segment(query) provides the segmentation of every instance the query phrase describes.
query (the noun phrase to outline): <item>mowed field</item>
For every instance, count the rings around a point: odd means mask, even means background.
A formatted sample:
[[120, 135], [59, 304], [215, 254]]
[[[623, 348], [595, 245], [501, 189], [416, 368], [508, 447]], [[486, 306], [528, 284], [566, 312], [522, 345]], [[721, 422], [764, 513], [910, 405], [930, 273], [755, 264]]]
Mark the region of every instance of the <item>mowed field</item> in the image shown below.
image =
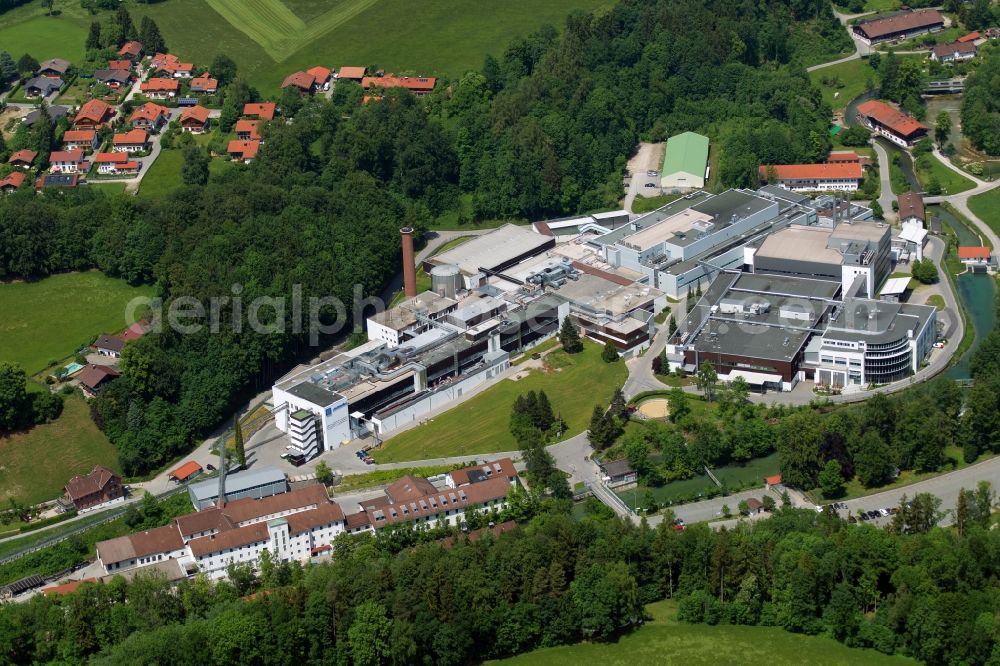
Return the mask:
[[0, 283], [0, 361], [10, 361], [20, 364], [30, 375], [46, 368], [50, 361], [64, 358], [102, 333], [114, 333], [126, 327], [125, 307], [133, 297], [153, 295], [152, 287], [134, 288], [120, 280], [109, 278], [97, 271], [55, 275], [36, 282]]
[[55, 422], [35, 427], [29, 431], [0, 438], [0, 504], [6, 505], [9, 497], [22, 502], [32, 504], [53, 499], [61, 494], [63, 485], [74, 475], [89, 473], [97, 463], [119, 472], [115, 448], [90, 418], [89, 408], [81, 395], [77, 393], [66, 398], [63, 413]]
[[526, 376], [517, 380], [505, 379], [452, 409], [435, 417], [426, 424], [413, 428], [387, 440], [374, 456], [378, 462], [397, 462], [515, 450], [517, 445], [509, 430], [509, 422], [512, 405], [517, 397], [531, 390], [546, 392], [555, 413], [565, 420], [568, 430], [564, 437], [578, 434], [587, 428], [595, 404], [607, 405], [615, 388], [623, 385], [627, 372], [624, 361], [607, 364], [601, 358], [602, 347], [585, 341], [585, 350], [579, 354], [569, 355], [559, 349], [545, 356], [546, 367], [531, 369]]
[[990, 226], [996, 233], [1000, 234], [1000, 187], [984, 193], [970, 198], [968, 203], [969, 207], [976, 215]]
[[637, 630], [614, 641], [603, 643], [590, 643], [542, 649], [509, 659], [486, 663], [510, 666], [579, 666], [583, 664], [599, 664], [603, 666], [637, 666], [641, 664], [657, 664], [663, 666], [797, 666], [803, 664], [814, 666], [901, 666], [919, 663], [906, 657], [889, 656], [870, 650], [848, 648], [832, 639], [793, 634], [774, 627], [685, 625], [676, 620], [676, 606], [672, 601], [652, 603], [645, 608], [654, 618]]
[[[155, 19], [172, 53], [205, 67], [218, 52], [235, 59], [241, 74], [266, 95], [275, 95], [286, 74], [318, 64], [333, 68], [345, 65], [376, 65], [396, 74], [414, 73], [454, 77], [481, 66], [486, 53], [499, 57], [514, 36], [527, 34], [548, 23], [561, 30], [569, 13], [575, 10], [601, 10], [612, 6], [615, 0], [505, 0], [502, 4], [475, 0], [425, 0], [417, 4], [408, 0], [167, 0], [149, 4], [127, 3], [136, 23], [145, 14]], [[87, 29], [91, 20], [105, 20], [109, 11], [90, 16], [76, 0], [53, 0], [58, 16], [48, 17], [42, 0], [36, 0], [0, 15], [0, 50], [9, 50], [16, 58], [27, 51], [37, 58], [62, 57], [79, 62], [83, 55]]]

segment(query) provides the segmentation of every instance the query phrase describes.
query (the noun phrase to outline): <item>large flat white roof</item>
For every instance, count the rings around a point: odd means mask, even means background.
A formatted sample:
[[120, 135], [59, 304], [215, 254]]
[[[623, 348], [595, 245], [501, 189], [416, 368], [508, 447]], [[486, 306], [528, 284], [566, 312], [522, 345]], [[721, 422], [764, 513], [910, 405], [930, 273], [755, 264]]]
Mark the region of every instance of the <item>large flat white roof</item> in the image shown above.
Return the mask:
[[554, 238], [536, 233], [531, 227], [524, 227], [511, 224], [507, 224], [495, 230], [472, 239], [456, 247], [431, 257], [427, 261], [435, 265], [457, 265], [465, 275], [473, 275], [479, 272], [481, 267], [491, 269], [505, 264], [520, 256], [536, 251], [540, 252], [544, 247], [553, 243]]

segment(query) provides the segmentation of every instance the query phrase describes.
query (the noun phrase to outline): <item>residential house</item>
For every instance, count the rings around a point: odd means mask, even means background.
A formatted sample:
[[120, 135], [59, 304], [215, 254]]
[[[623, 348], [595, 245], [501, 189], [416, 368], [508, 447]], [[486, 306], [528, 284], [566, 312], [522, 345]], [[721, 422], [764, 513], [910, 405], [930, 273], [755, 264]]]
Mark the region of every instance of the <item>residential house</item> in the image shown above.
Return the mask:
[[40, 63], [39, 68], [36, 73], [36, 75], [63, 79], [71, 67], [71, 63], [65, 59], [53, 58]]
[[156, 131], [169, 119], [170, 113], [170, 109], [152, 102], [148, 102], [135, 109], [129, 118], [129, 122], [134, 128], [141, 129], [148, 131]]
[[97, 166], [98, 173], [104, 175], [133, 175], [138, 173], [141, 167], [141, 163], [134, 159], [124, 152], [112, 152], [110, 153], [96, 153], [93, 157], [94, 162]]
[[210, 77], [207, 72], [200, 76], [192, 79], [190, 82], [190, 92], [193, 94], [216, 94], [219, 82], [215, 79]]
[[49, 157], [49, 169], [51, 173], [57, 173], [70, 174], [85, 171], [84, 165], [85, 163], [84, 152], [81, 148], [62, 151], [53, 151]]
[[905, 39], [922, 34], [939, 31], [944, 28], [944, 18], [936, 9], [912, 11], [907, 10], [882, 17], [859, 22], [853, 26], [853, 32], [862, 41], [870, 45], [888, 41]]
[[94, 78], [97, 83], [108, 85], [112, 90], [119, 91], [121, 87], [131, 84], [132, 78], [131, 72], [127, 70], [117, 69], [99, 69], [94, 72]]
[[759, 176], [762, 182], [767, 181], [793, 191], [858, 191], [863, 178], [862, 167], [858, 162], [842, 162], [842, 163], [779, 165], [760, 165]]
[[144, 49], [143, 45], [137, 41], [128, 41], [119, 49], [118, 54], [121, 58], [134, 62], [139, 61], [142, 57]]
[[128, 60], [109, 60], [107, 69], [114, 70], [131, 71], [133, 67], [133, 63]]
[[116, 108], [100, 100], [90, 100], [81, 107], [74, 120], [74, 127], [79, 128], [91, 128], [96, 129], [111, 122], [116, 112]]
[[112, 141], [112, 148], [113, 152], [121, 152], [130, 153], [139, 152], [149, 149], [149, 144], [148, 135], [145, 130], [139, 129], [133, 129], [127, 132], [114, 134]]
[[618, 487], [637, 483], [638, 479], [638, 473], [632, 468], [627, 459], [622, 459], [608, 462], [602, 462], [599, 466], [602, 472], [604, 483], [610, 487]]
[[182, 63], [172, 56], [172, 59], [164, 62], [158, 66], [152, 66], [151, 71], [155, 74], [165, 74], [170, 77], [178, 79], [185, 78], [192, 78], [194, 63]]
[[958, 253], [959, 258], [963, 264], [974, 271], [980, 271], [985, 270], [993, 264], [990, 247], [982, 246], [959, 246]]
[[969, 60], [973, 58], [977, 55], [977, 48], [974, 42], [969, 41], [965, 42], [954, 42], [954, 43], [939, 45], [932, 48], [930, 58], [935, 61], [942, 63], [946, 63]]
[[925, 207], [921, 194], [914, 192], [907, 192], [902, 194], [898, 195], [898, 204], [899, 208], [898, 212], [901, 223], [906, 224], [916, 224], [923, 228], [926, 221]]
[[36, 151], [25, 149], [21, 149], [13, 153], [8, 160], [8, 163], [18, 168], [25, 169], [29, 169], [34, 162], [38, 154]]
[[422, 95], [429, 94], [433, 90], [436, 83], [436, 78], [432, 77], [397, 77], [390, 74], [382, 77], [363, 77], [361, 86], [367, 90], [377, 89], [398, 88], [406, 88], [416, 95]]
[[103, 334], [100, 335], [92, 346], [99, 355], [116, 358], [120, 358], [123, 349], [125, 344], [120, 338]]
[[66, 130], [63, 136], [63, 143], [67, 149], [80, 149], [86, 151], [95, 151], [99, 144], [98, 132], [92, 129], [74, 130], [70, 130]]
[[121, 477], [103, 466], [97, 464], [89, 474], [75, 476], [68, 481], [64, 487], [64, 494], [58, 503], [66, 510], [86, 511], [113, 502], [123, 500], [125, 496], [125, 491], [121, 481]]
[[747, 511], [749, 515], [758, 515], [764, 513], [764, 506], [761, 500], [752, 497], [746, 500], [746, 505]]
[[26, 98], [46, 97], [55, 92], [59, 91], [63, 84], [62, 78], [52, 78], [44, 76], [38, 76], [29, 80], [24, 86], [24, 93]]
[[261, 120], [268, 121], [274, 119], [276, 108], [276, 104], [271, 102], [266, 102], [262, 103], [248, 103], [244, 105], [243, 114], [245, 116], [255, 117]]
[[344, 66], [339, 69], [336, 77], [338, 81], [343, 80], [348, 80], [360, 83], [365, 76], [366, 71], [366, 67], [360, 66]]
[[27, 177], [25, 173], [20, 171], [15, 171], [0, 179], [0, 192], [10, 194], [22, 186]]
[[287, 76], [281, 84], [282, 89], [292, 87], [297, 88], [300, 92], [305, 93], [314, 91], [315, 80], [312, 75], [301, 71], [299, 71]]
[[910, 148], [918, 141], [927, 135], [929, 128], [912, 117], [882, 101], [876, 100], [869, 100], [857, 106], [857, 120], [883, 137], [904, 148]]
[[153, 71], [167, 64], [175, 64], [179, 62], [177, 56], [167, 53], [155, 53], [150, 60], [150, 70]]
[[207, 130], [209, 123], [209, 110], [200, 106], [186, 108], [179, 117], [179, 122], [183, 130], [194, 133], [202, 133]]
[[260, 140], [238, 140], [232, 140], [228, 143], [227, 152], [232, 160], [239, 160], [249, 164], [256, 156], [260, 147]]
[[90, 397], [96, 397], [108, 382], [109, 382], [120, 375], [115, 369], [108, 366], [90, 364], [81, 371], [77, 377], [80, 386], [84, 393]]
[[35, 182], [35, 189], [39, 192], [48, 188], [66, 188], [73, 189], [78, 187], [81, 178], [79, 173], [73, 173], [69, 174], [44, 174], [38, 177]]
[[315, 66], [305, 71], [306, 73], [313, 77], [315, 87], [327, 89], [332, 73], [330, 69], [322, 66]]
[[235, 132], [238, 139], [246, 141], [247, 140], [261, 139], [258, 131], [260, 121], [256, 120], [239, 119], [235, 125]]
[[178, 93], [180, 88], [179, 82], [173, 78], [154, 77], [140, 84], [140, 92], [147, 97], [151, 99], [167, 99], [175, 97]]
[[[69, 110], [68, 107], [57, 105], [51, 105], [45, 108], [46, 115], [49, 117], [50, 124], [54, 125], [62, 118], [68, 115]], [[41, 116], [42, 110], [36, 109], [27, 114], [21, 121], [31, 128], [36, 123]]]

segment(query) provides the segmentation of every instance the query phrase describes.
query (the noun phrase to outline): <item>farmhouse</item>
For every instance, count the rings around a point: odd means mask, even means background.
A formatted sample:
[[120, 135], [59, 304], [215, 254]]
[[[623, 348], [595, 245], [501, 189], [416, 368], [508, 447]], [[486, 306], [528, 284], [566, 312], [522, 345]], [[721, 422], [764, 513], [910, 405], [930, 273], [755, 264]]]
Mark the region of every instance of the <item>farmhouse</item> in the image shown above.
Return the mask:
[[375, 89], [400, 88], [406, 88], [416, 95], [422, 95], [429, 94], [433, 90], [436, 83], [436, 78], [432, 77], [397, 77], [390, 74], [382, 77], [364, 77], [362, 80], [362, 86], [367, 90]]
[[120, 375], [114, 368], [101, 365], [90, 364], [76, 377], [82, 390], [90, 397], [96, 397], [108, 382]]
[[129, 118], [129, 122], [134, 128], [141, 129], [148, 131], [156, 131], [170, 117], [170, 109], [152, 102], [148, 102], [135, 109]]
[[71, 67], [71, 63], [65, 59], [53, 58], [40, 63], [39, 68], [36, 73], [37, 75], [55, 78], [60, 78], [64, 77]]
[[931, 51], [930, 59], [944, 63], [968, 60], [974, 58], [977, 54], [977, 48], [974, 42], [964, 42], [958, 41], [953, 43], [935, 46]]
[[112, 140], [113, 152], [123, 152], [127, 153], [140, 152], [148, 149], [148, 136], [145, 130], [139, 129], [133, 129], [127, 132], [114, 134]]
[[707, 137], [691, 132], [684, 133], [670, 137], [667, 142], [661, 174], [661, 187], [672, 189], [687, 189], [704, 187], [708, 161], [709, 141]]
[[154, 77], [139, 85], [141, 93], [151, 99], [167, 99], [175, 97], [178, 93], [180, 87], [178, 81], [172, 78]]
[[98, 173], [105, 175], [132, 175], [138, 173], [142, 163], [132, 159], [126, 152], [113, 152], [111, 153], [97, 153], [93, 156], [94, 162], [97, 166]]
[[94, 151], [98, 146], [98, 133], [94, 130], [66, 130], [63, 136], [63, 141], [67, 149], [81, 149], [85, 151]]
[[11, 173], [0, 179], [0, 192], [9, 194], [20, 188], [26, 179], [26, 174], [20, 171], [11, 172]]
[[232, 140], [228, 143], [227, 152], [231, 159], [242, 161], [248, 164], [255, 158], [259, 150], [261, 141], [257, 139], [251, 140], [243, 140], [238, 139]]
[[96, 129], [103, 125], [109, 123], [116, 113], [115, 108], [100, 100], [90, 100], [81, 107], [74, 120], [74, 127], [79, 128], [89, 128]]
[[927, 135], [928, 127], [910, 116], [884, 102], [877, 100], [869, 100], [857, 106], [857, 120], [877, 133], [904, 148], [910, 148], [918, 141]]
[[871, 45], [887, 41], [905, 39], [922, 34], [939, 31], [944, 28], [944, 18], [936, 9], [914, 11], [905, 10], [891, 15], [860, 22], [853, 27], [854, 34], [864, 42]]
[[829, 164], [763, 165], [759, 167], [759, 176], [762, 182], [770, 182], [790, 190], [799, 192], [808, 191], [857, 191], [863, 178], [861, 165], [856, 161]]
[[258, 131], [260, 121], [254, 120], [241, 119], [236, 122], [234, 130], [238, 139], [243, 140], [253, 140], [261, 138]]
[[131, 62], [135, 62], [141, 59], [144, 49], [143, 45], [137, 41], [128, 41], [118, 50], [118, 56]]
[[195, 106], [184, 109], [179, 118], [179, 122], [183, 130], [194, 133], [203, 133], [208, 128], [209, 122], [209, 110], [200, 106]]
[[65, 484], [63, 497], [59, 501], [60, 506], [65, 510], [75, 509], [82, 512], [124, 499], [125, 492], [121, 482], [121, 477], [105, 467], [98, 465], [86, 476], [76, 475]]
[[281, 85], [282, 89], [293, 87], [304, 93], [312, 92], [314, 90], [315, 78], [309, 73], [299, 71], [291, 74], [285, 78]]
[[74, 149], [63, 151], [54, 151], [49, 155], [50, 173], [74, 173], [83, 170], [84, 158], [84, 151], [80, 149]]
[[336, 76], [337, 80], [348, 80], [360, 83], [365, 76], [366, 67], [360, 66], [342, 66], [339, 70]]
[[99, 83], [107, 85], [113, 90], [119, 90], [123, 85], [127, 85], [133, 80], [130, 72], [126, 70], [116, 69], [102, 69], [94, 71], [94, 79]]
[[276, 104], [272, 102], [267, 102], [263, 103], [248, 103], [244, 105], [243, 112], [243, 116], [255, 117], [261, 120], [268, 121], [273, 120], [276, 109]]
[[63, 83], [62, 79], [54, 77], [38, 76], [29, 80], [24, 86], [25, 97], [31, 98], [38, 97], [45, 97], [57, 91], [62, 87]]
[[30, 168], [39, 153], [24, 148], [13, 153], [8, 160], [8, 164], [10, 164], [17, 168], [26, 169]]
[[218, 81], [215, 79], [210, 77], [207, 71], [200, 76], [195, 78], [190, 81], [190, 92], [194, 94], [215, 94], [218, 87]]

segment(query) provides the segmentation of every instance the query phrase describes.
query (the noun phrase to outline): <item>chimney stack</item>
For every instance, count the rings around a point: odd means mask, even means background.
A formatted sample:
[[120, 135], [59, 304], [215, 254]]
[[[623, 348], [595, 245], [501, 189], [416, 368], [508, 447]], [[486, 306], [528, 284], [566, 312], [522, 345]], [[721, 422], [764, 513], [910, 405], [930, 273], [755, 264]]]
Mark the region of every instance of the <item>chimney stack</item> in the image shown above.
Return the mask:
[[405, 227], [400, 230], [402, 241], [403, 274], [404, 294], [406, 298], [412, 298], [416, 296], [415, 260], [413, 242], [413, 229], [410, 227]]

